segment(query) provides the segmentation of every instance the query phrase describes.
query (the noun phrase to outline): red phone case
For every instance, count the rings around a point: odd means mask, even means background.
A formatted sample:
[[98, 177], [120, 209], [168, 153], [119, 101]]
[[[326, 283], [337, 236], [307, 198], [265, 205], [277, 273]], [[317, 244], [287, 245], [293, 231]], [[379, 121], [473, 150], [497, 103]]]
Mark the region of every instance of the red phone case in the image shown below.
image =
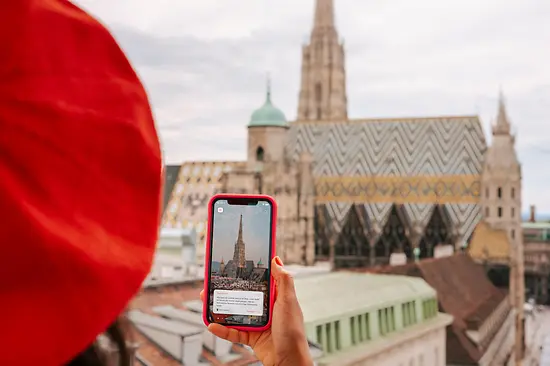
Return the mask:
[[[212, 227], [212, 221], [213, 205], [216, 200], [223, 199], [231, 200], [232, 199], [259, 199], [269, 201], [272, 207], [272, 217], [271, 242], [271, 255], [270, 262], [276, 255], [276, 234], [277, 212], [277, 205], [275, 201], [272, 197], [265, 195], [231, 194], [215, 194], [210, 200], [208, 204], [208, 227], [206, 239], [205, 266], [204, 288], [205, 300], [207, 300], [208, 296], [209, 287], [210, 259]], [[249, 331], [259, 332], [267, 330], [271, 327], [272, 320], [273, 306], [275, 299], [275, 285], [273, 279], [270, 274], [269, 298], [268, 323], [262, 327], [237, 326], [223, 325], [229, 328], [245, 331]], [[207, 327], [210, 323], [207, 316], [208, 308], [207, 301], [203, 301], [203, 321]]]

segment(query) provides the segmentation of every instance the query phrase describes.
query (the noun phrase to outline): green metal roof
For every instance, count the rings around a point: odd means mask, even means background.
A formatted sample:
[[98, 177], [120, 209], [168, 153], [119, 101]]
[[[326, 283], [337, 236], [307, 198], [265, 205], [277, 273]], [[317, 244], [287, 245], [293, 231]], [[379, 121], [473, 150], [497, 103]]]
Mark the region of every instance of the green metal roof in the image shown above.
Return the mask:
[[523, 222], [522, 224], [522, 228], [533, 229], [550, 229], [550, 222]]
[[404, 276], [344, 272], [339, 272], [296, 279], [296, 291], [304, 316], [305, 323], [316, 322], [342, 317], [347, 314], [354, 314], [418, 299], [436, 296], [436, 291], [426, 283], [423, 279]]
[[283, 112], [272, 104], [271, 97], [271, 92], [269, 82], [268, 84], [266, 96], [266, 100], [263, 106], [255, 111], [253, 113], [250, 120], [249, 127], [289, 127], [285, 116]]

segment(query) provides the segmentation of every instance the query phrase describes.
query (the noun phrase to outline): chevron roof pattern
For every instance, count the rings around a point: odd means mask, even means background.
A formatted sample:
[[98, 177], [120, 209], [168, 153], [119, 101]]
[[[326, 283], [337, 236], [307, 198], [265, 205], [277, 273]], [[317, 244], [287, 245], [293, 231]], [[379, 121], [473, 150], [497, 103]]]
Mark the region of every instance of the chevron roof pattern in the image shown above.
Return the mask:
[[[398, 201], [404, 205], [410, 224], [425, 229], [435, 204], [444, 204], [460, 235], [466, 240], [471, 234], [481, 216], [478, 200], [479, 183], [486, 143], [481, 123], [477, 116], [450, 116], [448, 117], [388, 119], [367, 119], [343, 121], [298, 121], [291, 124], [287, 149], [294, 159], [298, 159], [301, 153], [306, 152], [313, 156], [317, 193], [317, 203], [326, 205], [329, 214], [337, 228], [341, 228], [353, 201], [363, 203], [370, 221], [383, 226], [392, 204]], [[425, 181], [423, 189], [416, 190], [414, 200], [410, 193], [411, 181], [420, 182]], [[371, 195], [367, 194], [370, 187], [361, 185], [360, 180], [371, 180], [374, 188]], [[392, 187], [407, 187], [396, 194], [386, 194]], [[355, 198], [348, 197], [353, 190], [363, 193]], [[443, 201], [437, 190], [448, 192]], [[390, 184], [381, 195], [382, 186]], [[327, 182], [331, 182], [332, 186], [326, 189]], [[424, 190], [426, 196], [418, 198]], [[431, 181], [432, 187], [426, 187]]]
[[297, 160], [301, 152], [309, 152], [314, 157], [315, 165], [314, 175], [318, 177], [323, 176], [396, 176], [481, 174], [483, 155], [487, 146], [481, 124], [477, 116], [458, 117], [386, 119], [372, 119], [341, 121], [300, 121], [292, 123], [288, 144], [289, 150]]

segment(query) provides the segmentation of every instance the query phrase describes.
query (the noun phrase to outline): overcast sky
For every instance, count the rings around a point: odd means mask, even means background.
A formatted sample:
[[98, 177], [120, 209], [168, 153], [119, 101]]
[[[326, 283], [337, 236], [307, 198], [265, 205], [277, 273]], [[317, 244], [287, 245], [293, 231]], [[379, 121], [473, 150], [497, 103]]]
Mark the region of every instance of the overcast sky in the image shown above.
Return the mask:
[[[496, 113], [498, 91], [501, 86], [506, 96], [509, 114], [518, 134], [517, 142], [524, 175], [524, 210], [534, 202], [540, 212], [550, 213], [550, 101], [550, 0], [335, 0], [338, 30], [346, 45], [349, 115], [353, 118], [471, 114], [480, 114], [488, 136], [490, 124]], [[272, 75], [274, 103], [283, 109], [289, 119], [295, 118], [298, 98], [301, 44], [307, 39], [312, 24], [314, 0], [77, 0], [79, 4], [103, 20], [114, 33], [140, 74], [150, 94], [161, 133], [167, 162], [176, 163], [185, 160], [240, 160], [245, 158], [246, 128], [250, 114], [264, 102], [266, 71]]]

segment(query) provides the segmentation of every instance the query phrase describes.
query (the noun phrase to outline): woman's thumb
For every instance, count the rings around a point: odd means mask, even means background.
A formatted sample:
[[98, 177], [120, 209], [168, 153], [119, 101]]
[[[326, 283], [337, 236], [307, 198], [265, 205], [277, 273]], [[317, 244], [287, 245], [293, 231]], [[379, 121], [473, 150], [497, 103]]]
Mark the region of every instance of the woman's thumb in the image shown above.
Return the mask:
[[277, 256], [278, 257], [274, 257], [271, 264], [272, 270], [271, 270], [273, 278], [276, 284], [278, 296], [282, 296], [295, 295], [295, 291], [293, 277], [289, 272], [284, 269], [281, 259]]

